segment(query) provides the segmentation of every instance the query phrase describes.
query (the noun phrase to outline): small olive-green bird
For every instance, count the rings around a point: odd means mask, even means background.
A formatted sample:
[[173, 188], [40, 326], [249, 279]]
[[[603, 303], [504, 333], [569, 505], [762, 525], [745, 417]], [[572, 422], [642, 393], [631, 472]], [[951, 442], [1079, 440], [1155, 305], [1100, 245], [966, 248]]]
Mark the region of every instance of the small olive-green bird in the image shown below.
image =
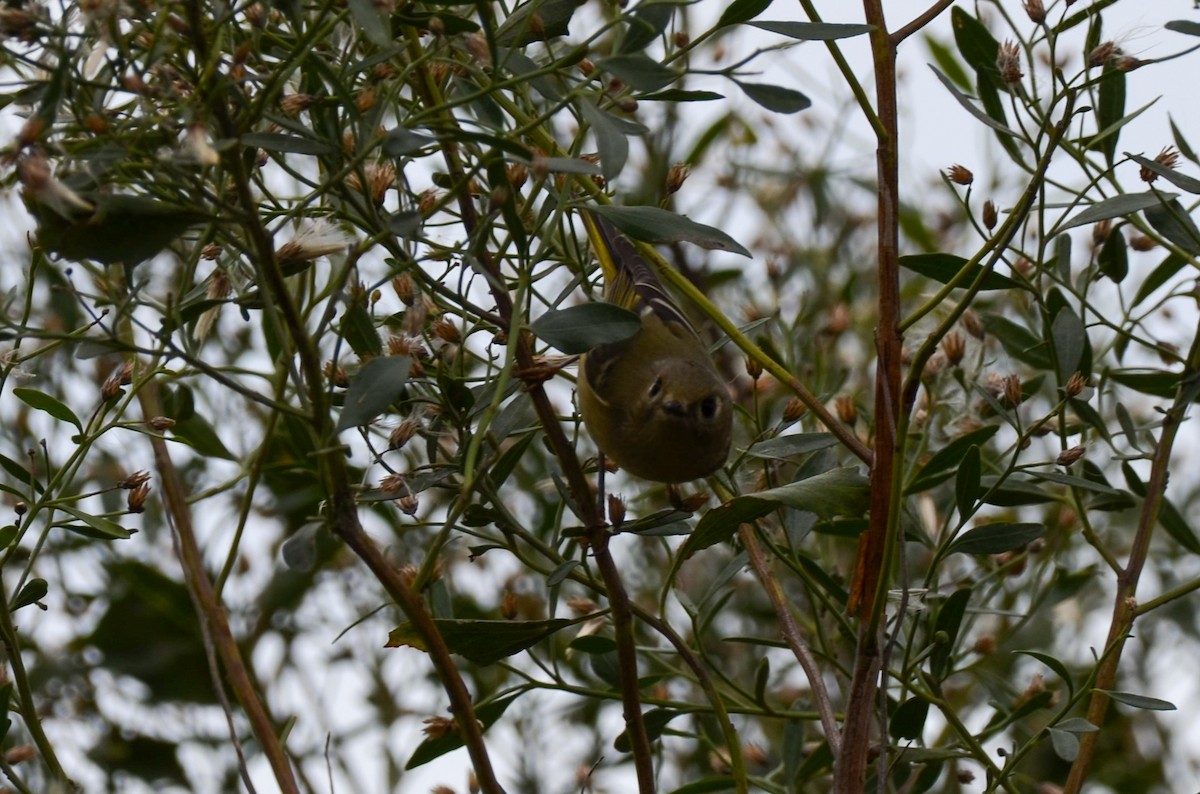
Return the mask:
[[606, 283], [605, 301], [637, 312], [643, 327], [626, 340], [599, 345], [583, 356], [578, 381], [578, 401], [583, 420], [598, 448], [620, 467], [640, 478], [667, 483], [685, 482], [711, 474], [726, 462], [731, 444], [732, 408], [728, 387], [716, 369], [709, 351], [681, 311], [664, 291], [656, 274], [626, 238], [601, 216], [585, 211], [582, 216]]

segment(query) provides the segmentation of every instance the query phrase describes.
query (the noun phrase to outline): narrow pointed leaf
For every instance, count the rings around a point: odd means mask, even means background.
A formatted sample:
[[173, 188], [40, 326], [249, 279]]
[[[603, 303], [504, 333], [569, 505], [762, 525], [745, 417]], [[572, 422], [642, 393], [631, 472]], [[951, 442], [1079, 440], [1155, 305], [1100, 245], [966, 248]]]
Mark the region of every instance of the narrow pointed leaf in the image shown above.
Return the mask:
[[12, 389], [13, 395], [31, 407], [44, 412], [56, 419], [72, 424], [78, 429], [82, 431], [82, 425], [75, 413], [68, 406], [52, 396], [33, 389], [17, 387]]
[[370, 360], [362, 366], [351, 382], [337, 427], [338, 433], [347, 428], [366, 424], [373, 420], [397, 399], [407, 380], [412, 363], [407, 356], [381, 356]]
[[657, 207], [647, 206], [625, 207], [597, 206], [590, 209], [603, 216], [630, 237], [649, 243], [690, 242], [708, 250], [723, 250], [750, 257], [750, 252], [726, 233], [716, 228], [695, 222], [686, 217]]
[[1175, 194], [1165, 194], [1154, 191], [1149, 191], [1141, 193], [1123, 194], [1093, 204], [1059, 226], [1056, 231], [1060, 232], [1080, 226], [1126, 216], [1151, 207], [1156, 207], [1173, 198]]
[[1034, 523], [1017, 523], [997, 522], [976, 527], [962, 534], [950, 544], [946, 554], [959, 553], [977, 555], [987, 555], [998, 554], [1023, 548], [1029, 543], [1043, 536], [1046, 531], [1045, 525]]

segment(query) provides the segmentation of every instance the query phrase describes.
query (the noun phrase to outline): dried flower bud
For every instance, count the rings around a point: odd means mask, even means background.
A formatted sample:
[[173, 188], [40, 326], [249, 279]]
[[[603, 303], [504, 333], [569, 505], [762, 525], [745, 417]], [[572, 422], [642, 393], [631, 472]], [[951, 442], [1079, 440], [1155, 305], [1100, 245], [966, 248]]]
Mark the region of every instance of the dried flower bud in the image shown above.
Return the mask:
[[435, 15], [429, 18], [427, 25], [430, 32], [435, 36], [442, 37], [445, 33], [445, 24], [440, 16]]
[[1092, 239], [1094, 245], [1099, 246], [1103, 244], [1107, 239], [1111, 231], [1111, 220], [1105, 219], [1093, 225], [1092, 230]]
[[1132, 71], [1138, 68], [1142, 65], [1142, 61], [1136, 57], [1126, 54], [1119, 54], [1113, 61], [1114, 68], [1122, 72], [1127, 72]]
[[335, 368], [332, 361], [326, 361], [323, 367], [323, 373], [328, 380], [334, 385], [340, 388], [346, 388], [349, 384], [349, 378], [345, 369], [339, 365]]
[[200, 254], [201, 258], [207, 261], [214, 261], [219, 258], [221, 247], [214, 243], [209, 243], [202, 248]]
[[398, 508], [406, 515], [413, 516], [418, 512], [419, 506], [419, 502], [418, 497], [414, 494], [405, 494], [395, 501]]
[[521, 163], [511, 163], [506, 168], [506, 173], [509, 184], [515, 189], [519, 189], [526, 183], [528, 176], [528, 167]]
[[117, 482], [117, 487], [122, 489], [131, 490], [139, 487], [147, 483], [151, 478], [149, 473], [144, 470], [140, 470], [123, 478]]
[[419, 429], [419, 424], [415, 421], [411, 419], [406, 419], [396, 426], [389, 435], [388, 442], [388, 450], [395, 450], [402, 449], [417, 433]]
[[415, 283], [411, 276], [407, 273], [402, 273], [393, 278], [392, 282], [392, 286], [397, 296], [406, 306], [412, 306], [415, 300], [417, 293]]
[[575, 615], [586, 615], [591, 614], [597, 611], [598, 605], [592, 599], [584, 597], [577, 597], [566, 600], [566, 605]]
[[11, 765], [16, 765], [33, 759], [37, 757], [37, 750], [33, 745], [27, 744], [10, 747], [5, 752], [5, 762]]
[[1086, 446], [1079, 445], [1068, 449], [1061, 452], [1056, 459], [1056, 464], [1061, 466], [1068, 467], [1079, 460], [1086, 453]]
[[763, 368], [761, 363], [755, 359], [748, 356], [745, 360], [745, 365], [747, 373], [753, 380], [757, 381], [763, 375]]
[[386, 494], [393, 494], [397, 493], [406, 486], [406, 476], [400, 473], [391, 473], [383, 478], [380, 482], [380, 490]]
[[1108, 41], [1100, 44], [1089, 53], [1087, 59], [1087, 65], [1090, 67], [1098, 67], [1102, 66], [1115, 56], [1121, 53], [1113, 41]]
[[1143, 252], [1151, 250], [1157, 246], [1157, 242], [1153, 239], [1143, 234], [1135, 234], [1129, 240], [1129, 247], [1136, 251]]
[[439, 739], [444, 737], [449, 734], [457, 731], [457, 727], [452, 719], [438, 715], [435, 715], [424, 720], [425, 727], [423, 731], [429, 739]]
[[609, 522], [615, 530], [619, 530], [624, 522], [626, 511], [625, 505], [622, 497], [618, 495], [609, 493], [607, 497]]
[[369, 164], [364, 168], [367, 181], [368, 194], [377, 206], [382, 206], [388, 190], [392, 188], [395, 182], [396, 171], [394, 165], [386, 161], [382, 161]]
[[969, 309], [964, 312], [959, 321], [960, 325], [973, 337], [979, 340], [984, 340], [986, 332], [981, 317], [973, 310]]
[[1065, 393], [1068, 398], [1075, 398], [1083, 391], [1087, 384], [1085, 379], [1080, 372], [1075, 372], [1069, 377], [1065, 387]]
[[841, 395], [836, 398], [835, 403], [835, 408], [838, 418], [844, 423], [852, 426], [857, 422], [858, 416], [858, 410], [853, 398], [847, 395]]
[[968, 186], [972, 184], [974, 179], [973, 172], [964, 166], [957, 164], [950, 166], [946, 173], [949, 179], [955, 183], [964, 186]]
[[176, 424], [175, 420], [165, 416], [156, 416], [144, 421], [148, 429], [157, 432], [162, 432], [171, 428]]
[[783, 420], [789, 423], [797, 421], [804, 416], [808, 409], [806, 405], [797, 397], [791, 397], [786, 401], [783, 411]]
[[143, 483], [128, 491], [127, 498], [127, 508], [129, 513], [139, 513], [144, 512], [144, 508], [145, 502], [151, 489], [149, 483]]
[[984, 204], [982, 214], [982, 220], [985, 227], [990, 231], [995, 228], [998, 220], [998, 214], [996, 206], [991, 200], [987, 200]]
[[1019, 375], [1011, 374], [1003, 378], [1003, 395], [1005, 400], [1009, 407], [1017, 407], [1022, 402], [1023, 396], [1022, 385]]
[[510, 590], [505, 590], [502, 596], [500, 606], [500, 610], [502, 617], [506, 620], [514, 620], [518, 615], [518, 596]]
[[[1179, 158], [1179, 153], [1173, 149], [1174, 148], [1169, 146], [1162, 149], [1158, 155], [1154, 158], [1155, 162], [1169, 169], [1174, 169], [1177, 165]], [[1140, 168], [1139, 175], [1140, 179], [1145, 182], [1150, 183], [1156, 181], [1158, 174], [1144, 166]]]
[[851, 317], [848, 305], [844, 302], [839, 301], [831, 309], [828, 317], [821, 330], [824, 333], [833, 336], [838, 336], [845, 332], [850, 326]]
[[28, 506], [26, 502], [22, 501], [17, 501], [14, 506], [14, 513], [19, 517], [24, 515], [28, 510]]
[[951, 365], [958, 366], [964, 357], [966, 348], [965, 338], [959, 332], [951, 332], [944, 337], [941, 343], [941, 348], [943, 353]]
[[436, 190], [429, 188], [422, 192], [418, 199], [418, 204], [417, 208], [422, 217], [427, 218], [432, 215], [439, 203], [439, 196]]
[[596, 68], [594, 63], [590, 59], [584, 58], [579, 62], [577, 67], [581, 74], [589, 77], [594, 73]]
[[1003, 43], [998, 51], [997, 66], [1002, 78], [1006, 83], [1014, 84], [1020, 81], [1023, 76], [1020, 60], [1020, 49], [1016, 43], [1009, 40]]
[[994, 653], [997, 647], [997, 639], [992, 635], [981, 635], [975, 642], [973, 646], [974, 652], [985, 656]]
[[481, 33], [473, 33], [465, 37], [465, 44], [468, 51], [477, 64], [484, 66], [490, 66], [492, 61], [490, 50], [486, 39]]
[[374, 107], [377, 102], [377, 91], [374, 86], [368, 85], [361, 90], [355, 98], [355, 107], [361, 113], [365, 113]]
[[676, 47], [680, 49], [686, 48], [690, 43], [690, 37], [688, 33], [683, 31], [677, 31], [673, 37], [673, 42]]
[[318, 101], [318, 97], [310, 94], [291, 94], [284, 97], [280, 100], [280, 108], [286, 115], [294, 117], [307, 110], [313, 106]]
[[673, 495], [672, 502], [672, 506], [681, 511], [690, 514], [694, 513], [710, 500], [710, 494], [706, 491], [702, 490], [687, 496]]
[[1046, 11], [1042, 0], [1024, 0], [1024, 9], [1032, 22], [1039, 25], [1044, 23], [1046, 18]]
[[452, 344], [459, 344], [462, 340], [462, 336], [459, 328], [453, 321], [446, 317], [436, 319], [430, 328], [432, 335], [445, 342]]
[[671, 166], [666, 177], [666, 190], [667, 194], [673, 194], [679, 191], [690, 174], [691, 169], [688, 164], [681, 162], [677, 162]]
[[969, 769], [960, 769], [956, 771], [955, 776], [956, 780], [961, 784], [968, 784], [973, 783], [976, 778], [975, 773]]
[[758, 766], [765, 766], [769, 760], [766, 752], [756, 743], [751, 742], [744, 745], [742, 749], [742, 753], [745, 760], [750, 764]]

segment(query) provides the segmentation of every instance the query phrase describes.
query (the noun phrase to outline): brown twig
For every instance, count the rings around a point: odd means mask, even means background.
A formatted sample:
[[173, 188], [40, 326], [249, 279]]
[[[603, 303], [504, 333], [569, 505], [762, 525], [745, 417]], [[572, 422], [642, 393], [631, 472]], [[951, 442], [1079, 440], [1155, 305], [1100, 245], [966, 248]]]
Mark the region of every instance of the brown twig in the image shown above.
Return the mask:
[[[1104, 691], [1114, 689], [1124, 644], [1138, 615], [1136, 599], [1137, 587], [1147, 559], [1150, 544], [1164, 500], [1169, 478], [1173, 447], [1178, 431], [1197, 392], [1197, 378], [1200, 371], [1200, 328], [1198, 326], [1174, 402], [1164, 416], [1161, 437], [1153, 455], [1150, 475], [1128, 561], [1118, 576], [1110, 628], [1106, 645], [1110, 650], [1103, 660], [1097, 673], [1087, 713], [1087, 721], [1098, 727], [1103, 725], [1110, 699]], [[1079, 794], [1089, 774], [1099, 738], [1099, 730], [1080, 735], [1080, 750], [1071, 767], [1063, 794]]]

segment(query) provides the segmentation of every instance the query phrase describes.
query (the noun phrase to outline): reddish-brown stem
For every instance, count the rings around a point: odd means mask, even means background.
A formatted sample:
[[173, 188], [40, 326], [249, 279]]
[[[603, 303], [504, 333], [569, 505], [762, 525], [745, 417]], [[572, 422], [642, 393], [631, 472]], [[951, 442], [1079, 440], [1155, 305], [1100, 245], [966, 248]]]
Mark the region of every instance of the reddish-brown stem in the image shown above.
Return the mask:
[[865, 781], [873, 711], [881, 662], [879, 632], [882, 609], [875, 602], [881, 579], [888, 574], [883, 569], [889, 529], [897, 524], [892, 519], [894, 476], [898, 463], [896, 430], [899, 420], [902, 361], [898, 251], [899, 205], [895, 44], [889, 36], [880, 0], [864, 0], [865, 20], [874, 27], [870, 35], [876, 81], [878, 213], [878, 325], [876, 331], [877, 367], [876, 371], [874, 449], [870, 480], [871, 489], [869, 527], [861, 538], [848, 610], [862, 618], [859, 630], [859, 646], [847, 704], [842, 747], [835, 766], [834, 791], [838, 794], [861, 794]]

